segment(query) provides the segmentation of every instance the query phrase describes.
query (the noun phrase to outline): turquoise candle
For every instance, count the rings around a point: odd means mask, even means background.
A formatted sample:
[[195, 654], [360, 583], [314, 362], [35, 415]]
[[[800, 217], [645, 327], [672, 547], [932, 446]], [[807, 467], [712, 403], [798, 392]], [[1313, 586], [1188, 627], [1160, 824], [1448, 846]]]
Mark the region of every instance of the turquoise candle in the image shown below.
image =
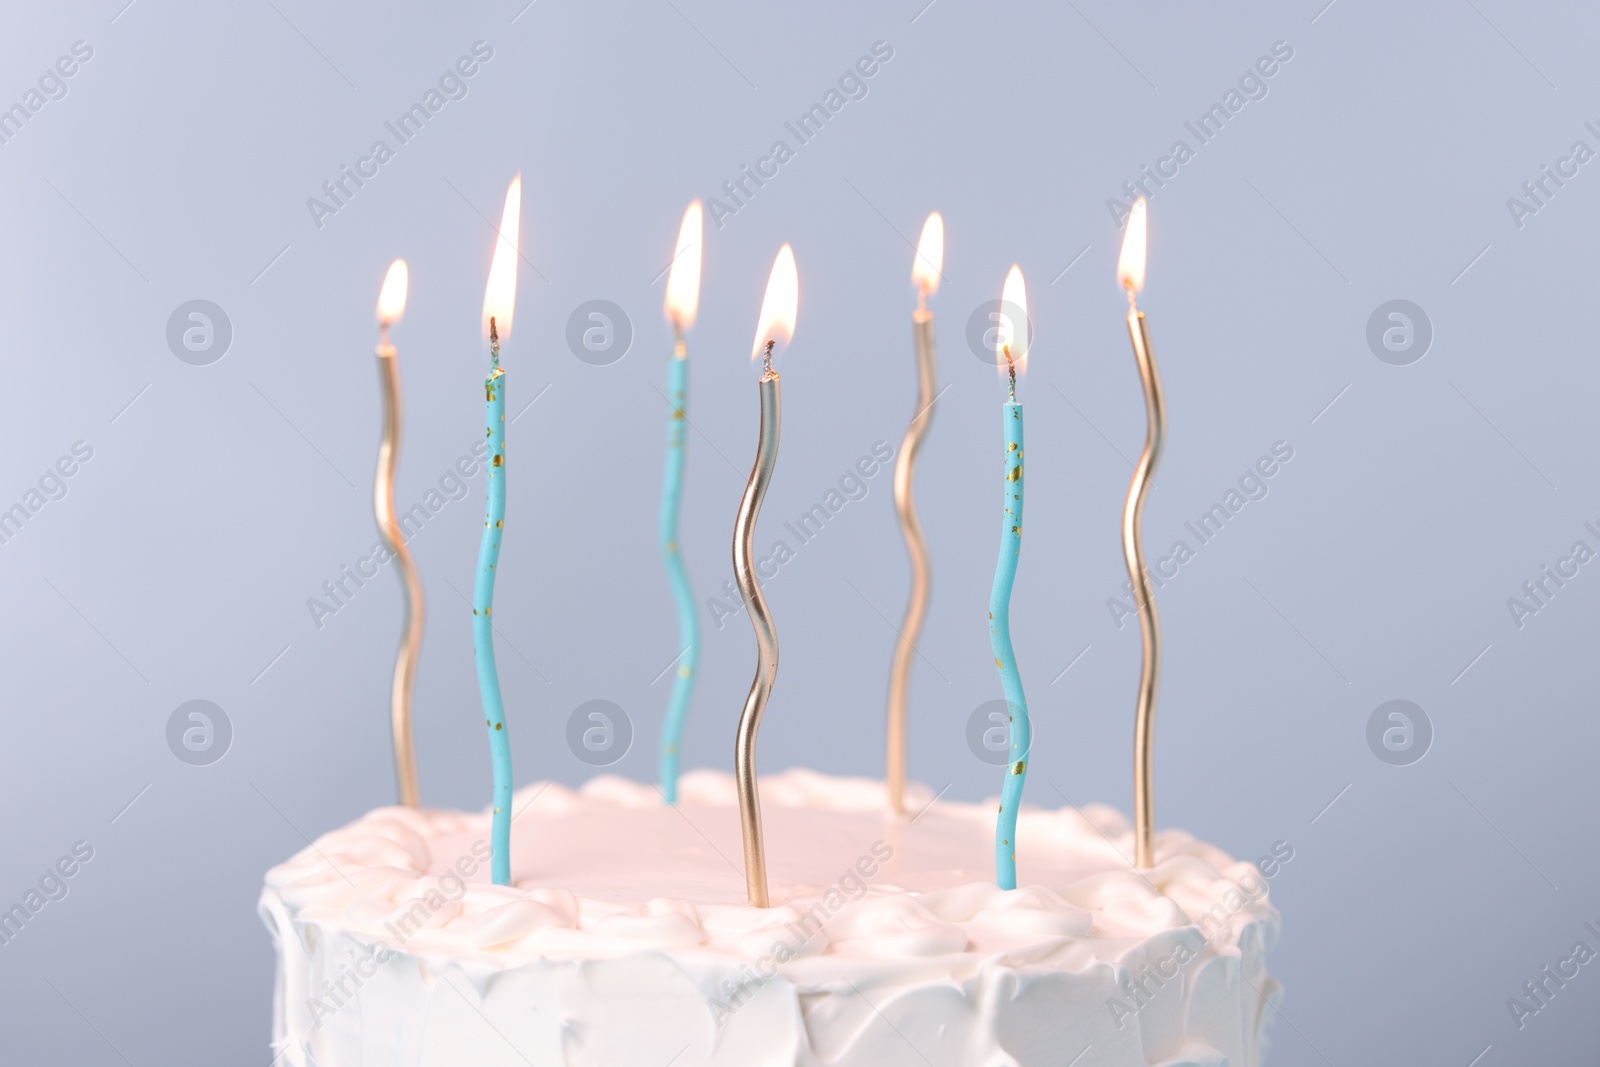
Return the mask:
[[678, 544], [678, 523], [685, 461], [687, 362], [684, 346], [680, 337], [668, 369], [667, 388], [671, 411], [668, 424], [664, 483], [658, 522], [660, 547], [677, 607], [680, 646], [684, 649], [677, 666], [662, 733], [660, 757], [661, 788], [667, 802], [676, 804], [681, 736], [694, 685], [698, 656], [698, 620], [691, 586]]
[[694, 686], [698, 659], [698, 623], [692, 589], [680, 552], [678, 525], [685, 461], [686, 432], [687, 352], [683, 336], [697, 317], [703, 240], [703, 204], [695, 199], [685, 210], [666, 286], [664, 309], [676, 341], [667, 376], [667, 393], [671, 409], [667, 430], [665, 469], [658, 521], [659, 543], [677, 609], [680, 648], [674, 680], [661, 733], [659, 767], [662, 794], [667, 804], [677, 803], [681, 737]]
[[510, 885], [509, 831], [511, 818], [512, 764], [493, 644], [492, 605], [506, 505], [505, 458], [505, 413], [504, 372], [500, 366], [498, 339], [492, 317], [490, 321], [492, 369], [485, 383], [488, 445], [486, 461], [487, 498], [486, 517], [480, 547], [473, 601], [474, 648], [479, 685], [489, 735], [493, 774], [493, 808], [491, 838], [491, 868], [493, 884]]
[[1004, 498], [1000, 549], [990, 602], [990, 640], [1009, 712], [1010, 757], [1002, 788], [996, 832], [996, 883], [1003, 889], [1016, 889], [1016, 824], [1026, 773], [1026, 762], [1031, 740], [1031, 727], [1022, 684], [1011, 641], [1009, 621], [1009, 605], [1020, 553], [1023, 511], [1023, 407], [1013, 399], [1003, 405], [1004, 435], [1006, 440]]
[[1016, 889], [1016, 830], [1031, 740], [1031, 725], [1010, 635], [1009, 605], [1020, 552], [1023, 510], [1023, 410], [1016, 398], [1017, 377], [1027, 364], [1031, 339], [1026, 310], [1025, 284], [1019, 267], [1013, 264], [1005, 280], [998, 314], [990, 317], [996, 325], [996, 364], [1008, 382], [1009, 399], [1002, 408], [1005, 443], [1004, 488], [1000, 551], [990, 599], [990, 643], [1008, 707], [1009, 758], [1002, 787], [996, 830], [996, 879], [1000, 889]]

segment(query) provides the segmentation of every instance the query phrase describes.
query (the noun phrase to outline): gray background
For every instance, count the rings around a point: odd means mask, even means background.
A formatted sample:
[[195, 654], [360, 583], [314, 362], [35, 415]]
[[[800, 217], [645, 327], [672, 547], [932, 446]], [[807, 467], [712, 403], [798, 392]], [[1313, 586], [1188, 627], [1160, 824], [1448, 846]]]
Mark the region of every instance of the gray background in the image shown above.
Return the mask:
[[[1597, 792], [1590, 638], [1600, 624], [1600, 579], [1591, 563], [1519, 630], [1505, 602], [1600, 519], [1588, 418], [1599, 381], [1590, 307], [1600, 184], [1592, 162], [1519, 230], [1504, 203], [1600, 118], [1592, 6], [1477, 0], [1395, 6], [1355, 0], [1217, 7], [938, 3], [767, 7], [683, 0], [597, 5], [509, 0], [449, 12], [419, 5], [111, 2], [13, 6], [0, 39], [0, 103], [10, 105], [78, 39], [95, 55], [0, 153], [0, 498], [10, 505], [79, 439], [95, 454], [0, 552], [0, 657], [5, 674], [0, 901], [9, 906], [78, 839], [94, 857], [0, 954], [0, 1060], [84, 1064], [266, 1064], [272, 955], [253, 908], [263, 870], [393, 794], [385, 712], [400, 594], [387, 572], [317, 629], [305, 601], [376, 540], [368, 493], [378, 431], [372, 308], [388, 260], [410, 259], [411, 310], [397, 331], [410, 414], [397, 496], [417, 502], [481, 433], [479, 309], [499, 203], [512, 172], [524, 173], [523, 262], [516, 330], [506, 352], [512, 412], [549, 387], [510, 431], [511, 489], [500, 590], [501, 659], [519, 781], [587, 776], [562, 739], [570, 710], [598, 697], [629, 709], [639, 738], [617, 770], [649, 781], [676, 629], [653, 537], [664, 426], [662, 280], [683, 207], [751, 163], [877, 39], [894, 47], [893, 61], [707, 245], [701, 320], [691, 335], [693, 434], [682, 543], [702, 597], [729, 575], [728, 532], [754, 443], [756, 388], [745, 358], [771, 257], [791, 240], [802, 278], [798, 334], [784, 361], [786, 438], [759, 540], [771, 541], [879, 439], [897, 443], [912, 406], [910, 247], [928, 210], [947, 220], [946, 282], [934, 300], [946, 383], [918, 481], [937, 583], [914, 683], [913, 774], [956, 799], [994, 795], [999, 775], [966, 748], [967, 715], [1000, 693], [984, 631], [1000, 504], [999, 384], [962, 344], [963, 324], [1016, 260], [1027, 274], [1035, 335], [1027, 402], [1029, 510], [1013, 627], [1037, 726], [1029, 799], [1127, 804], [1138, 637], [1106, 608], [1124, 580], [1117, 520], [1145, 418], [1113, 274], [1119, 236], [1105, 204], [1281, 39], [1295, 57], [1152, 201], [1147, 310], [1170, 401], [1170, 444], [1145, 516], [1154, 556], [1280, 439], [1295, 458], [1160, 594], [1168, 652], [1157, 743], [1157, 816], [1250, 859], [1287, 840], [1296, 856], [1271, 883], [1286, 924], [1271, 967], [1287, 989], [1269, 1063], [1587, 1064], [1600, 1031], [1592, 964], [1519, 1032], [1505, 1002], [1600, 920], [1591, 819]], [[762, 766], [877, 774], [887, 666], [908, 580], [885, 472], [768, 586], [785, 660], [761, 742]], [[477, 809], [489, 794], [465, 603], [480, 529], [481, 475], [413, 541], [433, 610], [417, 688], [417, 742], [426, 801]], [[495, 57], [338, 215], [315, 228], [304, 203], [480, 38]], [[685, 741], [686, 766], [727, 766], [754, 645], [742, 616], [718, 631], [704, 614], [703, 677]], [[211, 767], [188, 766], [167, 750], [167, 717], [189, 699], [214, 700], [232, 719], [233, 749]], [[1381, 363], [1364, 340], [1371, 311], [1397, 297], [1424, 307], [1436, 334], [1426, 358], [1406, 367]], [[567, 349], [566, 317], [591, 298], [627, 308], [636, 337], [625, 359], [595, 368]], [[235, 339], [213, 366], [180, 363], [163, 338], [173, 308], [200, 297], [225, 307]], [[1396, 697], [1425, 708], [1436, 737], [1422, 762], [1390, 767], [1367, 748], [1368, 715]]]

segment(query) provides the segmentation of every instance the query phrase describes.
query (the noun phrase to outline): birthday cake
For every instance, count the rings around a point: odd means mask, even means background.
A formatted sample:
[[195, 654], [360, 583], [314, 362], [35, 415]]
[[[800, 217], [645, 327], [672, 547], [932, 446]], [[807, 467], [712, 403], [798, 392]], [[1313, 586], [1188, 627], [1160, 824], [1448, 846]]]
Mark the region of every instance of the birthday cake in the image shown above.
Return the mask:
[[994, 805], [935, 801], [930, 789], [908, 786], [908, 816], [888, 815], [883, 783], [791, 770], [761, 780], [773, 906], [747, 906], [734, 778], [718, 771], [685, 773], [675, 807], [653, 786], [602, 775], [577, 790], [538, 782], [515, 794], [511, 885], [489, 884], [490, 815], [386, 806], [328, 834], [268, 874], [258, 907], [278, 946], [273, 1052], [293, 1067], [565, 1065], [781, 1067], [927, 1065], [938, 1067], [1250, 1067], [1261, 1061], [1264, 1023], [1279, 989], [1264, 967], [1279, 926], [1261, 871], [1177, 830], [1157, 833], [1153, 867], [1138, 871], [1130, 861], [1134, 838], [1124, 817], [1108, 807], [1021, 810], [1018, 889], [993, 884]]
[[685, 333], [697, 310], [702, 220], [698, 201], [686, 211], [665, 301], [675, 340], [668, 378], [670, 417], [659, 536], [679, 611], [682, 659], [661, 732], [661, 786], [599, 776], [576, 791], [546, 781], [516, 792], [490, 619], [506, 509], [506, 378], [499, 345], [513, 322], [521, 176], [508, 189], [484, 303], [487, 503], [473, 599], [474, 654], [493, 771], [492, 806], [479, 814], [420, 809], [410, 726], [411, 677], [421, 637], [421, 587], [395, 518], [393, 481], [399, 422], [397, 353], [387, 334], [404, 310], [408, 268], [392, 264], [378, 303], [385, 425], [374, 495], [376, 517], [403, 575], [407, 621], [391, 687], [391, 725], [402, 806], [379, 808], [268, 872], [258, 908], [278, 947], [272, 1062], [299, 1067], [515, 1067], [897, 1067], [1255, 1067], [1278, 988], [1264, 967], [1279, 926], [1264, 879], [1291, 855], [1274, 854], [1259, 870], [1179, 831], [1154, 832], [1150, 767], [1160, 640], [1139, 531], [1143, 500], [1164, 439], [1164, 407], [1142, 310], [1145, 201], [1133, 205], [1118, 269], [1150, 427], [1124, 512], [1124, 553], [1139, 596], [1143, 656], [1135, 711], [1134, 828], [1112, 809], [1023, 807], [1032, 731], [1008, 622], [1023, 525], [1023, 410], [1015, 391], [1027, 361], [1026, 291], [1018, 265], [1007, 274], [995, 334], [996, 365], [1005, 377], [1002, 543], [989, 606], [990, 645], [1006, 699], [1006, 770], [999, 800], [951, 804], [904, 780], [910, 658], [927, 604], [929, 564], [910, 496], [913, 460], [936, 398], [932, 319], [926, 304], [940, 277], [943, 219], [929, 216], [914, 269], [920, 401], [895, 468], [896, 506], [913, 565], [913, 587], [891, 677], [884, 782], [792, 770], [756, 782], [757, 732], [779, 667], [776, 629], [760, 589], [752, 536], [777, 457], [781, 394], [774, 356], [793, 333], [799, 288], [794, 253], [785, 243], [773, 264], [751, 354], [761, 365], [757, 453], [734, 523], [733, 572], [756, 639], [757, 669], [735, 733], [734, 776], [708, 769], [678, 775], [679, 740], [695, 677], [696, 605], [677, 547], [687, 382]]

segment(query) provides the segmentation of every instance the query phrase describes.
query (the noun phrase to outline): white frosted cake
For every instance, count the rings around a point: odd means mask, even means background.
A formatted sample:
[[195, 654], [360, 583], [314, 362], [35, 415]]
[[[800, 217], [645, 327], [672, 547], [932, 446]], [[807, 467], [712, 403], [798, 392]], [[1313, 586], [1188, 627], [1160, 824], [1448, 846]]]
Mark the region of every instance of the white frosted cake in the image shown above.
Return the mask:
[[907, 796], [913, 817], [887, 815], [883, 783], [792, 770], [761, 781], [772, 908], [747, 907], [734, 780], [720, 772], [686, 773], [675, 809], [650, 785], [601, 776], [577, 791], [541, 782], [518, 792], [512, 834], [513, 886], [489, 885], [489, 815], [381, 807], [269, 871], [259, 907], [279, 950], [273, 1050], [294, 1067], [592, 1067], [814, 1067], [1149, 1067], [1250, 1067], [1261, 1060], [1263, 1024], [1279, 989], [1264, 967], [1279, 924], [1258, 869], [1176, 830], [1157, 835], [1153, 869], [1133, 870], [1131, 828], [1112, 808], [1023, 809], [1018, 828], [1019, 889], [1003, 892], [992, 881], [995, 804], [936, 803], [925, 788]]

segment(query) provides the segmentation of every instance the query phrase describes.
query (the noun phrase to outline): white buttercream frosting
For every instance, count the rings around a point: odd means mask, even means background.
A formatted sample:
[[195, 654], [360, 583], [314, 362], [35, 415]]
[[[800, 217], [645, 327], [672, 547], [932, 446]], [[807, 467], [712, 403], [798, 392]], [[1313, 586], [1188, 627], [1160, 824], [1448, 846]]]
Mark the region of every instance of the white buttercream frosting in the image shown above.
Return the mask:
[[1135, 871], [1128, 822], [1110, 807], [1023, 809], [1017, 826], [1019, 889], [1002, 891], [992, 883], [995, 803], [934, 802], [931, 790], [912, 787], [906, 817], [887, 814], [883, 783], [793, 770], [763, 779], [761, 789], [773, 907], [746, 905], [738, 811], [732, 777], [703, 770], [684, 775], [676, 808], [654, 786], [603, 775], [577, 790], [541, 782], [517, 792], [512, 833], [513, 886], [488, 885], [489, 815], [383, 807], [323, 838], [268, 873], [259, 908], [279, 947], [274, 1050], [295, 1067], [497, 1065], [671, 1067], [891, 1067], [896, 1064], [977, 1067], [1253, 1066], [1260, 1060], [1262, 1027], [1278, 988], [1264, 967], [1279, 924], [1257, 869], [1177, 830], [1157, 834], [1155, 867]]

